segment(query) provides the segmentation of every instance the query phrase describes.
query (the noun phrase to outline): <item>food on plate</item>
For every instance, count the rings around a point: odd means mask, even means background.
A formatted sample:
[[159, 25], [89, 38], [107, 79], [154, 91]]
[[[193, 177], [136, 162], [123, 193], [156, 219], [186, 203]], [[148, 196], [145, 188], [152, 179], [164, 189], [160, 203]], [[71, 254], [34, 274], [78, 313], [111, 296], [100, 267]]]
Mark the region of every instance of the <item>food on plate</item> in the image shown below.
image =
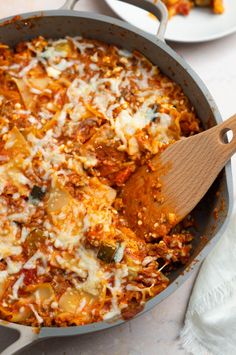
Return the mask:
[[162, 0], [165, 4], [167, 7], [169, 14], [170, 18], [171, 17], [178, 14], [184, 15], [188, 15], [191, 9], [196, 6], [203, 7], [208, 7], [212, 8], [214, 13], [217, 14], [222, 14], [224, 11], [223, 0], [171, 0]]
[[18, 44], [14, 50], [4, 44], [0, 45], [0, 259], [0, 319], [32, 326], [60, 326], [81, 325], [120, 317], [128, 319], [144, 308], [145, 302], [165, 289], [169, 283], [168, 272], [189, 260], [192, 236], [188, 229], [192, 222], [190, 216], [180, 225], [161, 235], [148, 235], [138, 236], [128, 226], [123, 213], [120, 189], [137, 167], [148, 162], [153, 155], [160, 154], [170, 144], [181, 138], [198, 133], [201, 129], [195, 111], [179, 86], [161, 73], [159, 69], [137, 51], [132, 53], [114, 46], [79, 37], [50, 40], [40, 37], [31, 41]]

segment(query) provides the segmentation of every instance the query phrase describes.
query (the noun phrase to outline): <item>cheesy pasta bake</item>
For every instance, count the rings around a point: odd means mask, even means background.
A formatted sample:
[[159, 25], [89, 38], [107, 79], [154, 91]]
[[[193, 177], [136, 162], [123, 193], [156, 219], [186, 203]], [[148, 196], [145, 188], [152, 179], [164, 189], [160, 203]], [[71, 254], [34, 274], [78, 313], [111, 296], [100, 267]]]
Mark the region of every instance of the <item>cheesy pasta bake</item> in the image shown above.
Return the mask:
[[139, 165], [148, 164], [151, 157], [179, 139], [200, 132], [199, 122], [193, 108], [179, 86], [161, 73], [159, 69], [138, 52], [131, 53], [113, 46], [80, 37], [50, 40], [40, 37], [31, 41], [18, 44], [14, 50], [0, 43], [0, 268], [0, 319], [32, 326], [60, 326], [81, 325], [121, 317], [128, 319], [143, 309], [145, 302], [165, 289], [169, 283], [168, 273], [179, 265], [187, 262], [190, 256], [192, 235], [187, 228], [192, 224], [190, 216], [180, 225], [172, 229], [170, 233], [155, 236], [137, 235], [128, 226], [122, 209], [123, 205], [120, 189]]
[[213, 12], [216, 14], [222, 14], [224, 11], [223, 0], [162, 0], [168, 9], [169, 15], [171, 17], [178, 14], [184, 15], [188, 15], [191, 9], [196, 6], [203, 7], [208, 7], [212, 8]]

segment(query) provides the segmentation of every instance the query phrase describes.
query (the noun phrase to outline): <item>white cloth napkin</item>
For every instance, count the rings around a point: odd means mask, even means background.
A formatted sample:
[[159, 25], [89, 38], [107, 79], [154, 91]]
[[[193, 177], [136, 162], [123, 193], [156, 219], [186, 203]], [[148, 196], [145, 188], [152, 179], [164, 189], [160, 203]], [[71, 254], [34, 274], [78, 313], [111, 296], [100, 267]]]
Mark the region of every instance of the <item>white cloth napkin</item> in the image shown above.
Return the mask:
[[182, 345], [187, 352], [196, 355], [236, 355], [236, 211], [234, 211], [226, 231], [216, 246], [204, 262], [201, 268], [191, 295], [185, 320], [185, 324], [180, 337]]

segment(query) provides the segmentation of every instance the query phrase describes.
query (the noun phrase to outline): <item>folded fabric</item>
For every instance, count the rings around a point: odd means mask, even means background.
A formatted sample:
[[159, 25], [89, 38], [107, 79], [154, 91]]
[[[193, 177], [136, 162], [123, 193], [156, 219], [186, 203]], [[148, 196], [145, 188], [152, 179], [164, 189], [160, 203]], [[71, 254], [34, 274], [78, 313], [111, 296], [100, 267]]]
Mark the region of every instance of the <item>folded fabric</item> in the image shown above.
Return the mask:
[[182, 345], [187, 352], [196, 355], [236, 355], [236, 211], [234, 211], [226, 231], [216, 246], [204, 262], [201, 268], [191, 295], [185, 320], [185, 324], [180, 337]]

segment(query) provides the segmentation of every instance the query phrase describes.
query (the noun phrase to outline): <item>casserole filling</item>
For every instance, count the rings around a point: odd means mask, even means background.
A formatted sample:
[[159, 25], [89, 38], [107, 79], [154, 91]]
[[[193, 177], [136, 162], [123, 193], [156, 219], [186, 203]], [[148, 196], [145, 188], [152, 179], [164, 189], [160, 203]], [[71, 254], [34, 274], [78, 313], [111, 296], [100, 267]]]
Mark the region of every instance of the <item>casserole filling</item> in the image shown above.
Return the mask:
[[139, 52], [131, 53], [114, 46], [78, 37], [52, 41], [40, 37], [28, 42], [21, 43], [13, 50], [4, 44], [0, 45], [0, 283], [0, 318], [8, 321], [35, 326], [59, 326], [80, 325], [122, 317], [126, 319], [133, 316], [143, 308], [146, 301], [166, 288], [169, 281], [167, 275], [175, 267], [188, 261], [190, 253], [192, 236], [187, 229], [191, 224], [190, 216], [168, 234], [152, 236], [138, 236], [129, 228], [122, 213], [121, 187], [138, 166], [147, 163], [153, 155], [160, 154], [169, 145], [182, 138], [200, 132], [199, 123], [193, 108], [179, 86], [164, 75]]
[[178, 14], [183, 15], [188, 15], [191, 9], [196, 6], [201, 7], [210, 7], [216, 15], [217, 14], [221, 14], [225, 11], [224, 10], [223, 0], [162, 0], [165, 4], [168, 10], [170, 18], [171, 17]]

